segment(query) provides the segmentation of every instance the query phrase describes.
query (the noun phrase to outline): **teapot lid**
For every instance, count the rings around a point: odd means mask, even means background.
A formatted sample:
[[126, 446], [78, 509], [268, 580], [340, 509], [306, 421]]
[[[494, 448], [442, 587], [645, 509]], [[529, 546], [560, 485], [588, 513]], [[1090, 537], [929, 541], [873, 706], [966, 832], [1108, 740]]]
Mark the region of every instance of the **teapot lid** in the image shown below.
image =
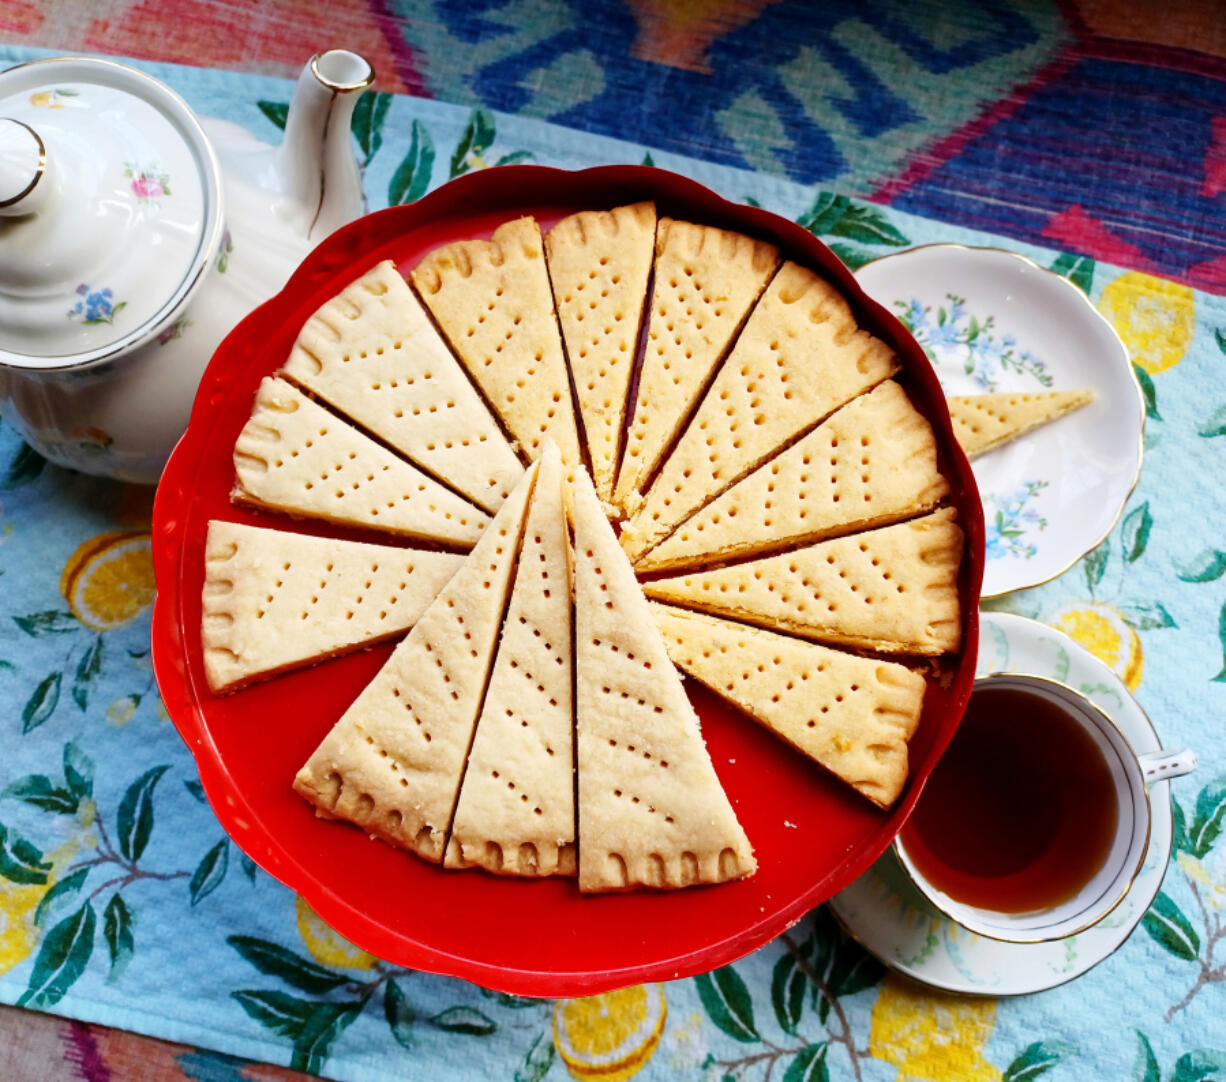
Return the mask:
[[32, 61], [0, 73], [0, 364], [24, 368], [74, 368], [119, 355], [165, 333], [217, 255], [223, 236], [221, 172], [211, 147], [188, 105], [164, 84], [136, 70], [109, 60], [71, 57]]

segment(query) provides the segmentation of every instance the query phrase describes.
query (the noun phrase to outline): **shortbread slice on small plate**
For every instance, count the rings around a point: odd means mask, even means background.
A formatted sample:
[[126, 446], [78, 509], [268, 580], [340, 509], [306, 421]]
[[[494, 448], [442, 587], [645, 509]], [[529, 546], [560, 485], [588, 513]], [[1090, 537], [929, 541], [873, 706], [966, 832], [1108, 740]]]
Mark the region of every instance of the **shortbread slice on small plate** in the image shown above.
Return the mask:
[[548, 268], [598, 496], [610, 502], [624, 431], [629, 388], [649, 282], [656, 229], [656, 211], [653, 203], [643, 202], [607, 210], [581, 212], [560, 220], [545, 236]]
[[411, 271], [413, 284], [472, 378], [530, 460], [536, 460], [547, 437], [555, 440], [568, 466], [582, 464], [569, 381], [539, 227], [533, 218], [525, 217], [502, 224], [488, 240], [457, 241], [432, 251]]
[[404, 632], [411, 627], [460, 566], [463, 555], [318, 537], [213, 519], [209, 524], [205, 545], [205, 578], [202, 593], [202, 651], [207, 682], [215, 694], [234, 690], [250, 682], [362, 648]]
[[575, 874], [572, 659], [572, 616], [568, 530], [563, 503], [563, 470], [558, 448], [550, 441], [543, 454], [527, 517], [514, 584], [488, 688], [467, 763], [446, 850], [446, 867], [480, 866], [494, 873], [525, 876]]
[[1084, 389], [1071, 391], [998, 393], [969, 396], [950, 396], [947, 400], [956, 438], [968, 457], [972, 459], [1089, 403], [1095, 398], [1092, 390]]
[[812, 270], [786, 262], [768, 286], [675, 447], [668, 456], [639, 509], [623, 529], [620, 540], [633, 561], [662, 540], [680, 524], [768, 458], [844, 404], [891, 376], [899, 368], [896, 356], [884, 342], [860, 328], [841, 293]]
[[746, 317], [779, 264], [776, 246], [735, 232], [663, 217], [658, 226], [648, 334], [613, 502], [627, 515], [636, 509], [645, 485], [678, 437], [712, 375], [740, 331]]
[[286, 381], [268, 376], [260, 383], [253, 412], [236, 442], [234, 455], [237, 483], [232, 493], [233, 502], [302, 517], [316, 518], [471, 548], [487, 524], [490, 516], [331, 412]]
[[315, 395], [492, 514], [522, 475], [523, 465], [393, 262], [384, 260], [311, 315], [304, 326], [281, 373]]
[[963, 551], [963, 536], [951, 507], [915, 519], [794, 549], [771, 557], [650, 581], [643, 589], [650, 598], [840, 645], [890, 653], [937, 655], [959, 648], [961, 623], [957, 578]]
[[949, 484], [939, 470], [936, 442], [931, 427], [895, 381], [887, 380], [834, 413], [813, 431], [742, 479], [697, 513], [634, 565], [639, 572], [702, 567], [718, 561], [789, 549], [828, 536], [873, 527], [929, 510], [949, 495]]
[[612, 891], [642, 886], [670, 888], [735, 879], [751, 874], [756, 867], [750, 846], [713, 767], [697, 717], [651, 617], [646, 600], [618, 543], [585, 471], [578, 471], [570, 491], [575, 554], [576, 736], [578, 782], [579, 884], [581, 891]]
[[294, 788], [324, 816], [349, 820], [371, 834], [437, 863], [443, 859], [445, 841], [506, 607], [528, 501], [536, 474], [536, 466], [524, 474], [472, 551], [377, 674], [328, 733], [294, 779]]
[[715, 617], [651, 602], [651, 612], [666, 641], [670, 657], [682, 669], [817, 762], [883, 809], [899, 797], [908, 776], [908, 742], [918, 726], [925, 690], [924, 679], [901, 664], [864, 657]]

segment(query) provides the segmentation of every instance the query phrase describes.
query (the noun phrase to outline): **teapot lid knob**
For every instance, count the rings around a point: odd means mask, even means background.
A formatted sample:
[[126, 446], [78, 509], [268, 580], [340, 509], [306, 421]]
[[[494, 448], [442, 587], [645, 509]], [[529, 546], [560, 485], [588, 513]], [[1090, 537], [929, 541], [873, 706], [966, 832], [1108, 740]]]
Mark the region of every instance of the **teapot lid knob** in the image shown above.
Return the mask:
[[14, 118], [0, 117], [0, 216], [11, 217], [35, 212], [44, 202], [50, 186], [45, 181], [48, 170], [46, 146], [36, 131], [27, 124]]

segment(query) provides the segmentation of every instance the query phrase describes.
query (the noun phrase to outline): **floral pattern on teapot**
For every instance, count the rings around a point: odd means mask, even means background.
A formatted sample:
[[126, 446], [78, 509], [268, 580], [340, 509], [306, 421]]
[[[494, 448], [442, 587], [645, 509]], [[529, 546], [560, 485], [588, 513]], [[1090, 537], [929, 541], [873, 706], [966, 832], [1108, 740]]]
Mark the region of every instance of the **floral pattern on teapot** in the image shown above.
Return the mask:
[[218, 272], [223, 274], [227, 271], [230, 257], [234, 250], [231, 234], [228, 228], [223, 232], [216, 261], [216, 265]]
[[138, 200], [145, 202], [154, 202], [161, 197], [171, 195], [169, 175], [158, 166], [141, 166], [133, 161], [125, 163], [124, 176], [131, 179], [131, 190]]
[[180, 338], [188, 327], [192, 326], [192, 321], [186, 317], [180, 317], [158, 334], [156, 341], [158, 345], [163, 346]]
[[114, 318], [126, 305], [126, 301], [114, 302], [112, 289], [93, 290], [86, 282], [77, 286], [76, 293], [81, 297], [67, 314], [69, 319], [78, 320], [87, 325], [104, 324], [113, 324]]
[[65, 88], [57, 88], [50, 90], [37, 92], [29, 97], [29, 101], [31, 105], [42, 108], [61, 109], [66, 105], [62, 99], [67, 98], [78, 97], [78, 91]]

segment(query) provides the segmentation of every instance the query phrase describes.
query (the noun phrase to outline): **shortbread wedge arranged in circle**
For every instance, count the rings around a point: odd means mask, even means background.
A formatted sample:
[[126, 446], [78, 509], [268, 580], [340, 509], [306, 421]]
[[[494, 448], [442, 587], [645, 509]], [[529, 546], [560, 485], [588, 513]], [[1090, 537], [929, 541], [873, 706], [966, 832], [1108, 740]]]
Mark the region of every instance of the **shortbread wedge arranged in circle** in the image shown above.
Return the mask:
[[533, 218], [522, 218], [500, 226], [489, 240], [460, 241], [435, 250], [412, 271], [413, 284], [481, 392], [499, 414], [523, 453], [533, 460], [540, 454], [545, 438], [553, 438], [570, 467], [582, 463], [574, 408], [540, 230]]
[[287, 381], [268, 377], [260, 385], [252, 415], [236, 442], [234, 459], [237, 482], [231, 496], [235, 503], [404, 535], [410, 538], [429, 539], [466, 548], [475, 543], [489, 521], [489, 515], [362, 432], [330, 412]]
[[496, 511], [522, 473], [523, 466], [490, 413], [407, 284], [390, 261], [384, 261], [358, 279], [308, 319], [280, 374], [291, 380], [490, 513]]
[[585, 475], [579, 475], [571, 492], [575, 552], [576, 730], [580, 847], [579, 883], [581, 891], [617, 890], [635, 886], [674, 887], [729, 880], [752, 874], [756, 866], [749, 843], [718, 780], [702, 737], [700, 722], [669, 659], [664, 640], [653, 625], [648, 603]]
[[960, 643], [961, 627], [957, 580], [963, 549], [963, 534], [950, 507], [904, 522], [811, 544], [777, 555], [648, 582], [644, 591], [651, 598], [834, 644], [885, 653], [935, 656], [956, 650]]
[[447, 868], [480, 866], [491, 872], [510, 875], [576, 874], [574, 787], [572, 613], [568, 530], [564, 507], [563, 469], [557, 445], [549, 441], [539, 461], [539, 471], [527, 515], [514, 583], [488, 687], [467, 762], [445, 856]]
[[658, 225], [649, 323], [632, 415], [613, 500], [624, 515], [638, 509], [644, 489], [682, 431], [709, 380], [735, 340], [750, 311], [778, 266], [778, 251], [773, 245], [738, 234], [704, 225], [664, 218]]
[[678, 666], [813, 759], [879, 806], [888, 807], [900, 794], [908, 772], [907, 743], [919, 724], [925, 685], [923, 678], [903, 665], [855, 655], [715, 617], [652, 603], [651, 610], [668, 646], [669, 655]]
[[545, 237], [548, 266], [594, 479], [601, 501], [610, 502], [622, 443], [629, 389], [649, 283], [657, 224], [654, 204], [641, 203], [608, 211], [584, 211], [559, 221]]
[[814, 430], [737, 482], [682, 524], [678, 530], [634, 563], [640, 573], [694, 567], [781, 551], [827, 537], [868, 529], [930, 510], [949, 496], [949, 485], [939, 468], [937, 446], [930, 426], [895, 380], [887, 380], [834, 413]]
[[534, 466], [514, 489], [481, 539], [374, 678], [330, 731], [294, 780], [294, 788], [326, 815], [350, 820], [369, 832], [436, 862], [444, 858], [446, 839], [505, 612], [529, 498], [537, 474]]
[[[283, 365], [261, 382], [233, 451], [233, 501], [266, 526], [212, 521], [206, 545], [201, 631], [206, 679], [216, 694], [389, 639], [397, 640], [376, 675], [309, 735], [313, 750], [291, 783], [321, 818], [342, 820], [459, 878], [496, 875], [522, 881], [571, 876], [579, 893], [677, 889], [743, 881], [759, 868], [741, 786], [724, 786], [755, 763], [711, 759], [687, 678], [711, 691], [794, 750], [805, 776], [878, 814], [907, 790], [910, 748], [930, 684], [946, 677], [963, 646], [966, 539], [924, 398], [887, 343], [868, 331], [836, 284], [766, 239], [672, 216], [677, 210], [642, 201], [580, 210], [554, 221], [523, 216], [423, 252], [414, 267], [377, 262], [307, 319]], [[965, 434], [993, 442], [1079, 403], [1072, 397], [967, 404]]]
[[210, 689], [216, 693], [233, 690], [250, 682], [358, 649], [400, 634], [412, 626], [459, 567], [463, 557], [453, 554], [324, 538], [215, 520], [210, 522], [205, 547], [202, 630], [205, 669]]
[[680, 524], [775, 453], [825, 419], [833, 411], [892, 375], [899, 365], [887, 344], [858, 328], [846, 301], [830, 284], [809, 269], [787, 262], [773, 278], [647, 493], [642, 505], [622, 529], [621, 542], [634, 562]]

